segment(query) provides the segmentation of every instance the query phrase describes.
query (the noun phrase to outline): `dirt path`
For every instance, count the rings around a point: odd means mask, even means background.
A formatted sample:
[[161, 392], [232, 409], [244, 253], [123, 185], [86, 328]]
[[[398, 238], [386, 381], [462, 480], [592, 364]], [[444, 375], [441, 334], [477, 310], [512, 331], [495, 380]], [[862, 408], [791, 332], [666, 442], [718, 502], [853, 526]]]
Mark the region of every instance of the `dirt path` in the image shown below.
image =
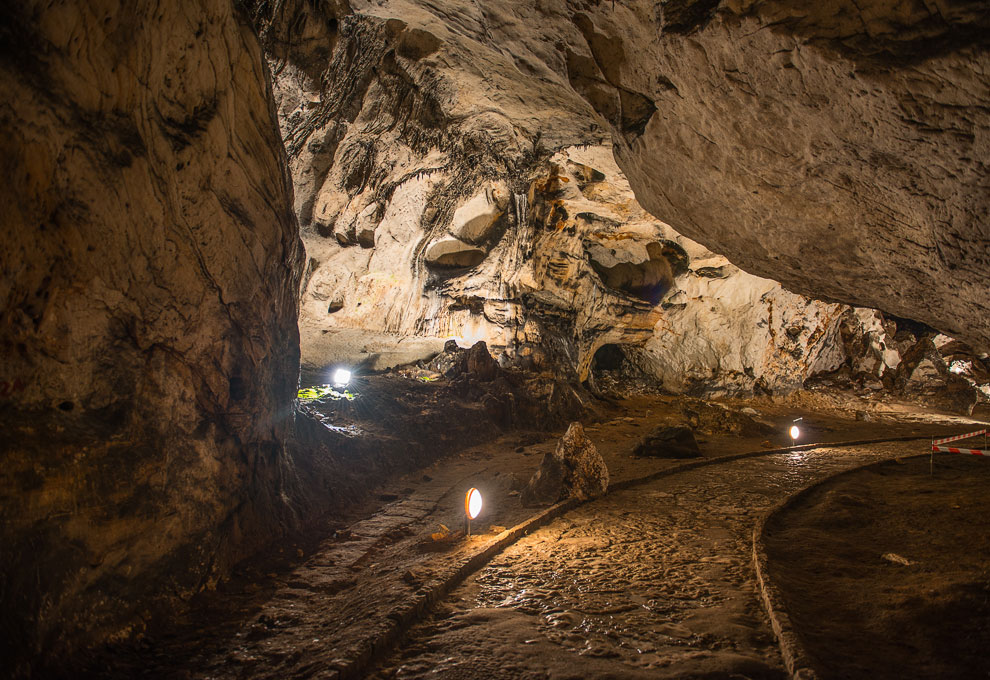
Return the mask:
[[990, 460], [948, 453], [936, 458], [935, 475], [930, 477], [928, 458], [886, 464], [831, 480], [768, 522], [765, 538], [771, 576], [782, 591], [782, 599], [813, 666], [822, 678], [990, 678], [990, 573], [990, 526], [987, 522], [990, 498]]
[[[231, 580], [220, 583], [215, 592], [205, 593], [183, 619], [165, 630], [154, 630], [138, 641], [119, 644], [96, 655], [85, 675], [106, 678], [314, 678], [359, 677], [366, 662], [387, 652], [380, 643], [400, 627], [396, 623], [417, 602], [461, 568], [470, 557], [496, 541], [497, 528], [514, 525], [537, 512], [521, 505], [515, 488], [536, 470], [544, 453], [552, 451], [560, 433], [516, 432], [448, 457], [414, 473], [385, 481], [371, 499], [377, 507], [343, 525], [332, 526], [309, 542], [283, 545], [275, 558], [243, 565]], [[793, 405], [757, 404], [761, 418], [774, 424], [773, 433], [711, 432], [700, 439], [703, 457], [712, 458], [759, 449], [766, 439], [779, 446], [789, 443], [784, 433], [793, 418], [803, 414], [809, 438], [820, 441], [912, 435], [947, 429], [928, 420], [899, 422], [862, 422], [831, 413], [800, 411]], [[616, 404], [612, 417], [585, 428], [605, 458], [613, 482], [636, 478], [677, 465], [682, 461], [632, 458], [629, 453], [643, 433], [685, 405], [672, 398], [642, 397]], [[441, 524], [458, 529], [463, 521], [463, 493], [472, 485], [485, 492], [486, 509], [476, 524], [476, 535], [444, 552], [426, 551], [422, 547]], [[688, 403], [702, 421], [721, 428], [725, 415], [720, 408]], [[633, 491], [608, 501], [616, 511], [635, 513], [641, 501]], [[691, 536], [693, 516], [677, 515], [680, 519], [668, 522], [673, 536]], [[717, 500], [725, 486], [705, 490], [706, 481], [698, 481], [699, 492]], [[632, 515], [615, 526], [635, 525], [641, 518]], [[698, 568], [694, 577], [701, 584], [708, 571]], [[764, 493], [777, 499], [785, 490], [767, 489]], [[648, 547], [642, 547], [644, 563], [652, 560]], [[736, 523], [750, 521], [748, 516], [733, 516]], [[713, 472], [703, 479], [718, 481], [720, 475]], [[743, 485], [751, 482], [741, 478], [733, 483]], [[741, 617], [755, 617], [747, 608]], [[786, 469], [801, 468], [796, 461]]]
[[377, 670], [377, 678], [455, 678], [724, 677], [775, 678], [785, 676], [775, 640], [765, 620], [757, 594], [751, 564], [752, 525], [768, 507], [816, 480], [854, 466], [912, 452], [920, 445], [899, 443], [849, 449], [827, 449], [742, 460], [685, 472], [649, 485], [612, 494], [581, 507], [516, 543], [455, 591], [434, 618], [415, 627], [404, 645]]

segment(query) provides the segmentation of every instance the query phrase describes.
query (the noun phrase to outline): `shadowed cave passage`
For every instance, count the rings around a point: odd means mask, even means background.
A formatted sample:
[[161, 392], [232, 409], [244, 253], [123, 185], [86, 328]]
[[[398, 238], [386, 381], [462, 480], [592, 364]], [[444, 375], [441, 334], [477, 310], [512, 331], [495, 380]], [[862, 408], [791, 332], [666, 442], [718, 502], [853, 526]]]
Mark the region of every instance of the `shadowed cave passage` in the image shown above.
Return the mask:
[[[986, 163], [990, 124], [987, 12], [978, 0], [942, 0], [936, 9], [874, 0], [826, 0], [810, 9], [790, 0], [569, 2], [209, 0], [194, 3], [27, 0], [0, 11], [0, 206], [0, 677], [214, 678], [673, 677], [894, 676], [890, 647], [857, 643], [865, 634], [912, 641], [912, 668], [936, 678], [981, 674], [982, 637], [957, 634], [951, 655], [935, 644], [926, 612], [960, 612], [959, 621], [983, 620], [986, 576], [966, 552], [985, 538], [971, 522], [989, 510], [979, 491], [980, 435], [923, 474], [932, 439], [984, 429], [990, 395]], [[903, 488], [907, 506], [840, 485], [780, 519], [767, 573], [782, 575], [796, 630], [777, 638], [751, 558], [763, 513], [835, 472], [883, 459], [898, 475], [862, 470], [862, 488]], [[816, 544], [860, 535], [831, 565], [899, 586], [897, 597], [873, 598], [858, 580], [832, 579], [844, 614], [801, 593], [814, 574]], [[883, 545], [862, 538], [856, 527], [915, 507], [932, 520], [884, 523]], [[925, 544], [959, 569], [940, 591], [927, 586], [936, 561]], [[482, 488], [485, 508], [465, 536], [464, 494]], [[786, 429], [800, 418], [805, 439], [821, 445], [793, 450]], [[791, 537], [804, 535], [808, 551], [788, 554]]]

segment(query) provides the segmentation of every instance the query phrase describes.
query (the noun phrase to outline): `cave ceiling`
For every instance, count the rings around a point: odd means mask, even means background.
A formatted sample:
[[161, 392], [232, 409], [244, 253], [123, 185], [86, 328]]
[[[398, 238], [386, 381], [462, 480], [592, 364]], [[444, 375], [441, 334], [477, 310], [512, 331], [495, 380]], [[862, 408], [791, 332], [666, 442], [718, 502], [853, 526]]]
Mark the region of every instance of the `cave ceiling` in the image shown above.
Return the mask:
[[[753, 274], [773, 279], [797, 293], [869, 307], [927, 323], [984, 351], [990, 346], [990, 326], [986, 299], [990, 200], [986, 164], [990, 123], [990, 60], [987, 56], [990, 15], [981, 1], [922, 2], [879, 0], [808, 3], [749, 0], [691, 2], [520, 0], [492, 3], [462, 1], [356, 0], [349, 3], [285, 3], [276, 17], [260, 8], [262, 34], [277, 63], [293, 63], [316, 89], [335, 45], [369, 22], [381, 24], [393, 71], [414, 83], [424, 102], [432, 102], [438, 128], [419, 133], [423, 143], [442, 146], [443, 128], [485, 119], [484, 131], [498, 130], [502, 166], [510, 168], [529, 151], [609, 141], [639, 203], [666, 223]], [[323, 80], [323, 101], [368, 85], [357, 78], [341, 74]], [[300, 126], [288, 133], [289, 151], [312, 131]], [[361, 118], [338, 103], [334, 115], [352, 125]], [[353, 66], [372, 53], [373, 49], [352, 55]]]

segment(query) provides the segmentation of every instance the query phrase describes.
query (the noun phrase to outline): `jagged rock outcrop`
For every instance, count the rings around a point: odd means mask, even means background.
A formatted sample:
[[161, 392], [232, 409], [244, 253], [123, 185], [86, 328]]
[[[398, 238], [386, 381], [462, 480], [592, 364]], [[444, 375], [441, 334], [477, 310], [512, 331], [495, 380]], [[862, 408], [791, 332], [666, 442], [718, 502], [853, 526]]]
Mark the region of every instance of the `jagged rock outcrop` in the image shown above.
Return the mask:
[[[346, 210], [334, 200], [324, 207], [316, 194], [331, 161], [325, 154], [312, 163], [305, 156], [340, 146], [330, 174], [339, 186], [363, 184], [367, 167], [382, 167], [382, 149], [399, 130], [426, 155], [456, 138], [462, 153], [506, 167], [485, 153], [496, 147], [504, 161], [540, 146], [551, 149], [598, 139], [607, 129], [616, 146], [616, 156], [641, 204], [680, 232], [725, 255], [744, 270], [776, 280], [795, 292], [876, 308], [927, 323], [984, 351], [990, 347], [990, 316], [986, 301], [990, 200], [986, 191], [990, 117], [988, 109], [990, 18], [981, 0], [905, 5], [882, 0], [833, 0], [812, 5], [784, 0], [624, 0], [620, 2], [499, 2], [497, 7], [465, 0], [439, 4], [417, 0], [356, 0], [319, 6], [333, 15], [333, 31], [325, 28], [324, 55], [333, 50], [329, 81], [315, 84], [297, 100], [318, 112], [288, 130], [289, 149], [308, 170], [296, 172], [300, 201], [304, 217], [315, 204], [314, 220], [350, 238], [349, 220], [364, 204]], [[282, 43], [276, 53], [298, 52], [300, 64], [321, 63], [309, 40]], [[295, 3], [307, 26], [317, 23], [306, 3]], [[312, 79], [313, 67], [288, 66]], [[465, 184], [478, 183], [473, 170], [460, 177]], [[408, 155], [402, 152], [389, 159], [396, 168]], [[440, 200], [437, 213], [451, 209]]]
[[545, 454], [540, 468], [528, 482], [521, 495], [522, 503], [529, 505], [544, 503], [554, 503], [570, 498], [586, 500], [603, 495], [608, 490], [609, 476], [607, 467], [601, 455], [585, 433], [580, 422], [572, 422], [553, 452]]
[[985, 354], [979, 356], [967, 345], [941, 334], [929, 327], [912, 321], [887, 317], [873, 310], [854, 309], [844, 312], [840, 326], [843, 352], [846, 358], [837, 371], [818, 377], [812, 381], [813, 385], [826, 384], [875, 392], [882, 390], [944, 410], [970, 415], [977, 403], [990, 401], [990, 362]]
[[3, 674], [26, 675], [28, 663], [55, 663], [76, 645], [136, 634], [159, 609], [213, 584], [234, 559], [267, 540], [283, 512], [285, 452], [298, 373], [297, 290], [301, 251], [287, 172], [261, 49], [251, 28], [227, 2], [167, 3], [60, 2], [20, 2], [5, 7], [0, 25], [0, 82], [5, 95], [0, 111], [0, 272], [0, 349], [3, 355], [0, 396], [0, 642]]

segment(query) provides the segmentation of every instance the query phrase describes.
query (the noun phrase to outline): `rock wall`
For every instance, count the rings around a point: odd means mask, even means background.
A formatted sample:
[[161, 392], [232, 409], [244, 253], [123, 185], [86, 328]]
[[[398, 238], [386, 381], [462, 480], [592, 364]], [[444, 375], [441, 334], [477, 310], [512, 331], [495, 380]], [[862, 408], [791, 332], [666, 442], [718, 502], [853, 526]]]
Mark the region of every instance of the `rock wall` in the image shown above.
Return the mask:
[[[495, 5], [464, 0], [439, 3], [410, 0], [354, 0], [342, 9], [341, 26], [374, 18], [397, 31], [393, 61], [417, 92], [407, 103], [440, 91], [445, 124], [484, 116], [507, 134], [492, 137], [502, 148], [532, 141], [536, 132], [551, 150], [561, 136], [576, 144], [575, 130], [588, 134], [608, 130], [616, 146], [616, 156], [642, 205], [680, 232], [723, 254], [747, 271], [774, 279], [800, 293], [876, 308], [927, 323], [984, 351], [990, 347], [990, 325], [986, 299], [989, 195], [986, 190], [990, 116], [987, 109], [989, 17], [981, 0], [948, 0], [938, 3], [895, 3], [888, 0], [832, 0], [811, 5], [790, 0], [549, 1], [537, 3], [512, 0]], [[353, 50], [354, 59], [368, 59], [368, 50]], [[417, 111], [437, 113], [435, 103]], [[317, 87], [322, 93], [346, 91]], [[400, 111], [390, 103], [382, 111]]]
[[301, 252], [284, 155], [275, 120], [266, 66], [250, 24], [226, 3], [94, 2], [27, 2], [5, 7], [0, 25], [0, 82], [5, 95], [0, 111], [0, 271], [0, 343], [3, 359], [0, 383], [0, 607], [0, 657], [11, 674], [25, 674], [28, 660], [52, 662], [77, 645], [138, 632], [157, 608], [210, 586], [234, 558], [262, 542], [282, 512], [281, 488], [298, 371], [297, 292]]
[[990, 236], [987, 155], [990, 150], [990, 55], [990, 17], [983, 2], [963, 0], [932, 4], [842, 0], [811, 4], [779, 0], [663, 3], [650, 26], [661, 38], [649, 45], [627, 31], [632, 11], [625, 2], [612, 13], [603, 4], [594, 13], [597, 31], [624, 41], [629, 58], [623, 82], [639, 71], [655, 80], [638, 79], [636, 86], [657, 108], [640, 137], [619, 137], [616, 156], [645, 207], [689, 236], [711, 246], [748, 271], [777, 280], [792, 290], [874, 308], [925, 322], [984, 351], [990, 348], [990, 318], [986, 295]]
[[[451, 69], [439, 40], [426, 40], [439, 54], [402, 56], [407, 25], [366, 16], [316, 17], [308, 4], [284, 20], [334, 31], [333, 53], [320, 55], [328, 67], [314, 67], [307, 50], [295, 50], [282, 38], [270, 37], [281, 126], [289, 149], [302, 232], [309, 258], [302, 293], [301, 329], [304, 382], [322, 383], [336, 364], [377, 370], [427, 357], [453, 337], [466, 347], [481, 339], [506, 363], [556, 371], [571, 370], [580, 380], [588, 377], [597, 349], [610, 344], [644, 346], [641, 364], [670, 391], [728, 394], [796, 389], [813, 373], [834, 369], [845, 359], [837, 336], [843, 305], [822, 303], [787, 292], [774, 282], [748, 275], [642, 210], [600, 133], [590, 135], [579, 120], [589, 112], [548, 109], [544, 117], [554, 125], [527, 127], [495, 92]], [[362, 89], [347, 86], [355, 76], [347, 55], [378, 56], [357, 68], [369, 71]]]
[[[607, 203], [630, 205], [630, 197], [604, 196], [593, 174], [613, 162], [574, 160], [579, 149], [612, 143], [641, 202], [654, 213], [727, 253], [733, 261], [808, 294], [880, 306], [979, 338], [983, 315], [973, 284], [982, 275], [945, 276], [934, 286], [931, 263], [917, 252], [918, 227], [941, 209], [898, 222], [885, 207], [817, 186], [822, 173], [740, 193], [735, 184], [760, 177], [759, 159], [774, 171], [810, 172], [808, 163], [848, 168], [861, 161], [858, 141], [820, 156], [824, 142], [807, 151], [805, 166], [775, 155], [774, 147], [831, 129], [830, 91], [813, 89], [834, 74], [832, 34], [797, 46], [820, 60], [791, 66], [767, 58], [776, 28], [759, 44], [715, 28], [749, 22], [763, 7], [688, 3], [510, 3], [492, 7], [464, 1], [437, 6], [408, 0], [312, 4], [300, 1], [281, 4], [279, 15], [256, 15], [277, 75], [276, 96], [296, 187], [296, 204], [309, 256], [304, 282], [301, 327], [305, 379], [321, 383], [333, 363], [382, 368], [428, 356], [452, 336], [469, 345], [481, 338], [508, 360], [546, 366], [563, 363], [585, 378], [596, 348], [606, 344], [646, 344], [648, 368], [672, 391], [736, 391], [792, 389], [813, 373], [834, 368], [844, 360], [837, 338], [842, 305], [813, 302], [763, 278], [738, 279], [737, 268], [642, 212], [615, 215]], [[805, 77], [807, 92], [756, 92], [756, 102], [733, 92], [742, 86], [730, 59], [752, 62], [782, 78]], [[981, 240], [967, 241], [982, 228], [969, 208], [983, 196], [964, 183], [947, 209], [969, 225], [953, 237], [972, 251], [967, 262], [982, 262]], [[819, 220], [822, 200], [847, 216], [827, 233], [785, 208], [814, 197], [802, 206]], [[773, 123], [809, 97], [818, 103], [782, 127]], [[694, 252], [647, 253], [647, 242], [665, 240]], [[720, 126], [723, 135], [708, 148], [707, 133], [685, 129], [701, 123]], [[956, 113], [978, 125], [982, 109], [967, 105]], [[966, 138], [939, 134], [938, 154], [948, 154], [948, 137], [965, 146]], [[616, 257], [602, 237], [627, 243]], [[850, 116], [844, 131], [863, 133], [861, 122]], [[971, 47], [948, 43], [940, 58]], [[835, 260], [850, 260], [843, 272], [835, 271]], [[874, 158], [896, 159], [904, 148]], [[873, 176], [860, 166], [862, 184]], [[801, 257], [788, 250], [800, 241]]]

